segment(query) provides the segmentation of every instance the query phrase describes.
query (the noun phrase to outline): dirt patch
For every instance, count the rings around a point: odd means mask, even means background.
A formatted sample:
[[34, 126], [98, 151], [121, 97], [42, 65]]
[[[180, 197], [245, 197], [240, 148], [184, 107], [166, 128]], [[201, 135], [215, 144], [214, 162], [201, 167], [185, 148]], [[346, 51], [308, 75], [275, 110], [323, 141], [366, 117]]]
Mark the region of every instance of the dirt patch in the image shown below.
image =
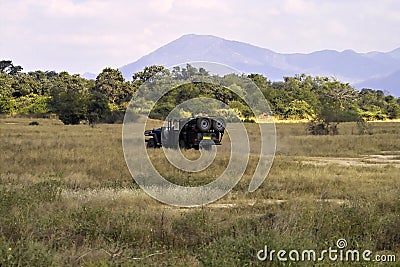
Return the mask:
[[391, 155], [393, 156], [400, 155], [400, 151], [381, 151], [381, 154], [384, 155]]
[[[112, 189], [103, 189], [99, 190], [63, 190], [61, 196], [72, 201], [85, 202], [113, 202], [114, 204], [122, 202], [128, 205], [133, 205], [139, 202], [149, 202], [148, 196], [141, 190], [122, 189], [116, 190]], [[216, 209], [228, 209], [248, 207], [268, 205], [280, 205], [285, 203], [289, 200], [281, 199], [265, 199], [261, 200], [247, 199], [243, 199], [239, 200], [233, 200], [229, 202], [221, 202], [211, 203], [204, 206], [205, 208]], [[315, 199], [315, 201], [319, 203], [324, 202], [334, 203], [340, 205], [350, 204], [349, 200], [343, 199]], [[182, 208], [165, 205], [164, 209], [173, 210], [178, 210], [183, 212], [192, 210], [194, 208]], [[150, 202], [154, 205], [157, 202]], [[204, 207], [196, 207], [200, 209]]]
[[373, 155], [364, 155], [361, 157], [354, 158], [338, 157], [308, 157], [304, 160], [299, 161], [303, 164], [308, 164], [316, 166], [323, 166], [332, 164], [349, 167], [349, 166], [372, 167], [386, 167], [389, 165], [400, 168], [400, 157], [396, 150], [395, 153], [389, 154], [389, 151], [385, 151], [385, 153]]
[[236, 203], [212, 203], [207, 205], [208, 208], [231, 208], [247, 206], [252, 206], [261, 204], [262, 205], [270, 205], [281, 204], [287, 202], [287, 200], [275, 199], [265, 199], [263, 200], [244, 200], [236, 201]]
[[324, 203], [324, 202], [333, 203], [340, 205], [350, 205], [350, 201], [345, 199], [318, 199], [317, 202]]

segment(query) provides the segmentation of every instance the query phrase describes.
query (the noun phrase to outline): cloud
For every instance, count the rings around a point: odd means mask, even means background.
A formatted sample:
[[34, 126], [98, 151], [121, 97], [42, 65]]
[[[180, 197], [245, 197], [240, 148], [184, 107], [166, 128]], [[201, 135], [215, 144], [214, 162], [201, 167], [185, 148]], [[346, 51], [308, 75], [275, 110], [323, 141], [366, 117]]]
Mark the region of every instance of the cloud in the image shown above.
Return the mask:
[[118, 67], [129, 63], [167, 43], [187, 33], [209, 34], [250, 43], [280, 52], [307, 52], [325, 49], [368, 51], [374, 50], [387, 51], [400, 46], [398, 39], [400, 35], [400, 2], [393, 0], [383, 0], [379, 2], [368, 0], [340, 1], [328, 0], [323, 1], [311, 0], [256, 0], [249, 2], [238, 0], [201, 1], [195, 0], [153, 0], [145, 1], [123, 0], [16, 0], [0, 2], [0, 33], [4, 41], [0, 43], [0, 58], [9, 58], [28, 69], [65, 69], [73, 72], [100, 71], [104, 66]]
[[298, 0], [286, 0], [283, 5], [284, 9], [285, 12], [289, 14], [308, 14], [314, 11], [314, 4], [312, 1]]
[[151, 0], [153, 1], [149, 1], [149, 8], [150, 8], [157, 13], [166, 13], [170, 11], [173, 6], [174, 2], [174, 0]]
[[54, 17], [77, 18], [94, 18], [101, 14], [105, 15], [107, 13], [109, 5], [105, 2], [99, 1], [87, 1], [75, 2], [68, 0], [52, 0], [48, 1], [41, 1], [40, 3], [46, 15]]

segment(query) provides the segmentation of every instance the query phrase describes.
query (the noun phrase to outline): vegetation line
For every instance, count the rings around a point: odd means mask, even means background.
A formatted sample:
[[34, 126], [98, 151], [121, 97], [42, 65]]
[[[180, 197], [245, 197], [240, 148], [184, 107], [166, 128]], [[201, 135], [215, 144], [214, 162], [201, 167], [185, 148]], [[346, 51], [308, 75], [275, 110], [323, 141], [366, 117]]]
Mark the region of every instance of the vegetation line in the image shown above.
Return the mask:
[[[212, 80], [213, 76], [202, 68], [197, 69], [188, 64], [185, 68], [176, 67], [171, 71], [161, 66], [150, 66], [132, 75], [132, 80], [126, 81], [118, 69], [106, 68], [93, 80], [84, 79], [78, 74], [70, 74], [66, 72], [43, 71], [23, 72], [22, 66], [14, 66], [11, 60], [1, 60], [0, 65], [0, 114], [7, 116], [15, 116], [58, 117], [64, 124], [78, 124], [84, 120], [93, 125], [99, 122], [113, 123], [122, 121], [127, 109], [137, 115], [150, 113], [150, 118], [163, 119], [180, 103], [196, 97], [211, 97], [229, 105], [244, 121], [251, 122], [254, 115], [242, 98], [254, 102], [261, 101], [245, 93], [239, 97], [225, 87], [235, 87], [236, 91], [249, 92], [245, 89], [249, 84], [244, 84], [238, 75], [231, 74], [223, 77], [223, 87], [210, 83], [201, 83], [185, 84], [171, 91], [154, 105], [150, 97], [154, 88], [175, 79], [196, 81], [200, 77]], [[292, 77], [284, 77], [283, 81], [272, 82], [259, 73], [245, 76], [253, 81], [262, 92], [271, 109], [271, 113], [279, 120], [295, 120], [314, 121], [309, 131], [319, 134], [335, 133], [336, 123], [348, 121], [358, 121], [363, 122], [373, 120], [400, 119], [400, 98], [385, 94], [382, 90], [363, 89], [358, 91], [348, 84], [331, 77], [314, 77], [303, 74]], [[154, 83], [150, 88], [142, 90], [142, 94], [137, 96], [136, 106], [127, 108], [132, 96], [146, 82]], [[181, 114], [186, 114], [184, 109]]]

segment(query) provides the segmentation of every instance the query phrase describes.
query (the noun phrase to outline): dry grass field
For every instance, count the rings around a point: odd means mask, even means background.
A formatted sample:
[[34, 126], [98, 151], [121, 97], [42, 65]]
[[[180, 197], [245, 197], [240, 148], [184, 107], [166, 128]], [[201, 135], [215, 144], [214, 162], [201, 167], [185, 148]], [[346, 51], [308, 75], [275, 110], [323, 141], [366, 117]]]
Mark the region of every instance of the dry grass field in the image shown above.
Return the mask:
[[[256, 253], [267, 245], [272, 249], [313, 249], [320, 251], [333, 247], [341, 237], [347, 240], [349, 249], [370, 250], [379, 255], [395, 255], [399, 265], [400, 259], [400, 122], [371, 123], [372, 135], [359, 135], [355, 123], [340, 123], [338, 136], [312, 136], [306, 134], [304, 123], [276, 123], [277, 137], [276, 156], [269, 175], [261, 187], [253, 193], [246, 192], [257, 161], [257, 133], [255, 124], [248, 124], [252, 153], [245, 175], [230, 193], [215, 203], [197, 208], [178, 208], [159, 203], [143, 192], [134, 182], [125, 163], [122, 147], [121, 125], [97, 125], [93, 128], [86, 125], [66, 126], [56, 120], [38, 119], [39, 125], [29, 125], [30, 119], [0, 119], [0, 266], [258, 266], [377, 266], [377, 262], [353, 262], [341, 261], [302, 262], [258, 261]], [[218, 177], [228, 164], [228, 137], [219, 148], [215, 162], [206, 170], [192, 175], [171, 167], [159, 149], [148, 151], [158, 170], [175, 183], [192, 186], [207, 183]], [[198, 155], [192, 151], [184, 151], [185, 155], [195, 159]], [[396, 262], [385, 262], [380, 266], [396, 266]], [[158, 123], [150, 122], [149, 129]]]

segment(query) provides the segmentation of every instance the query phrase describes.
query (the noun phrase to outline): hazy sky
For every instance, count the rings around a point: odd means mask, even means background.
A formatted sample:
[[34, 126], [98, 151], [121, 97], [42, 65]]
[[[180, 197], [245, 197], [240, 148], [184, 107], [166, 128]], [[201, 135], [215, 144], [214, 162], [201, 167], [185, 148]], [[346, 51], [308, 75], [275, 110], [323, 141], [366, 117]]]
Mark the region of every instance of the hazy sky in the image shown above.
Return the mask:
[[0, 0], [0, 59], [11, 59], [15, 64], [22, 65], [25, 71], [36, 70], [66, 70], [73, 73], [93, 72], [97, 73], [107, 66], [116, 68], [132, 62], [165, 44], [189, 33], [214, 35], [228, 39], [241, 41], [271, 49], [277, 52], [309, 52], [317, 50], [330, 49], [341, 50], [352, 49], [358, 52], [379, 51], [387, 52], [400, 46], [400, 1], [396, 0], [335, 0], [271, 0], [267, 1], [203, 0], [145, 0], [141, 1], [129, 0]]

